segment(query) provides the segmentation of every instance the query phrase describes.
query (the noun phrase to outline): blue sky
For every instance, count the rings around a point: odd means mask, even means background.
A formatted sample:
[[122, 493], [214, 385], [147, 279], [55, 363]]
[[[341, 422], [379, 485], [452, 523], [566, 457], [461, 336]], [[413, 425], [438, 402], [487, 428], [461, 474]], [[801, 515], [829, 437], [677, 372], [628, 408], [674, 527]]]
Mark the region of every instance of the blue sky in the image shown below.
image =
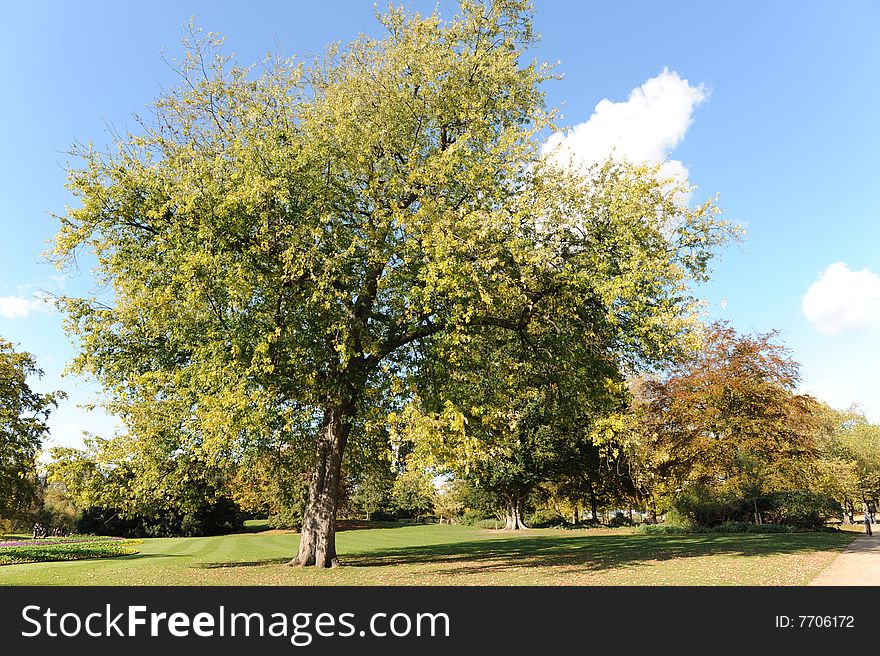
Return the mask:
[[[586, 162], [602, 155], [609, 144], [639, 160], [666, 156], [671, 171], [687, 172], [696, 189], [693, 202], [718, 192], [727, 217], [745, 226], [749, 236], [741, 247], [727, 248], [715, 264], [713, 280], [697, 291], [706, 301], [706, 318], [726, 318], [742, 331], [778, 330], [802, 368], [802, 388], [839, 408], [858, 402], [873, 421], [880, 421], [880, 348], [880, 229], [874, 197], [880, 172], [880, 131], [877, 127], [880, 4], [871, 2], [638, 2], [616, 3], [536, 0], [536, 26], [543, 38], [535, 57], [558, 63], [564, 80], [547, 85], [549, 104], [563, 107], [561, 125], [578, 128], [556, 139]], [[35, 387], [68, 390], [70, 397], [51, 418], [52, 444], [78, 444], [83, 430], [107, 435], [116, 425], [112, 418], [76, 407], [98, 397], [98, 385], [60, 374], [74, 353], [57, 316], [33, 298], [40, 290], [78, 294], [93, 289], [87, 267], [76, 276], [62, 276], [39, 256], [58, 225], [51, 213], [61, 213], [71, 199], [64, 188], [65, 149], [74, 141], [104, 143], [107, 123], [122, 129], [164, 89], [174, 85], [174, 74], [161, 58], [180, 56], [182, 29], [192, 15], [200, 27], [225, 34], [240, 64], [253, 63], [268, 50], [311, 56], [331, 41], [348, 41], [361, 32], [378, 34], [372, 2], [328, 0], [312, 2], [5, 3], [0, 53], [3, 95], [0, 104], [0, 335], [34, 354], [47, 375]], [[406, 6], [430, 12], [435, 2], [414, 2]], [[452, 12], [454, 2], [438, 2], [441, 12]]]

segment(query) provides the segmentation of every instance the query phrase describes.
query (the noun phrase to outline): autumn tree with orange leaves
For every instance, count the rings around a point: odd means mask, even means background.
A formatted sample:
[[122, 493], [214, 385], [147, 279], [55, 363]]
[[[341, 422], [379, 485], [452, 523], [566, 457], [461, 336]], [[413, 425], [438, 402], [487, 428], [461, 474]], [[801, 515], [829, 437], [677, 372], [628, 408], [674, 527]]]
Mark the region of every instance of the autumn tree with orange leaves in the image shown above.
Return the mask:
[[642, 380], [634, 388], [633, 438], [628, 442], [639, 470], [634, 473], [650, 496], [674, 497], [695, 490], [721, 498], [747, 501], [772, 492], [809, 489], [808, 463], [816, 458], [816, 436], [821, 427], [821, 404], [810, 396], [796, 393], [800, 369], [774, 332], [742, 336], [724, 322], [708, 326], [703, 346], [688, 360], [674, 367], [664, 379]]

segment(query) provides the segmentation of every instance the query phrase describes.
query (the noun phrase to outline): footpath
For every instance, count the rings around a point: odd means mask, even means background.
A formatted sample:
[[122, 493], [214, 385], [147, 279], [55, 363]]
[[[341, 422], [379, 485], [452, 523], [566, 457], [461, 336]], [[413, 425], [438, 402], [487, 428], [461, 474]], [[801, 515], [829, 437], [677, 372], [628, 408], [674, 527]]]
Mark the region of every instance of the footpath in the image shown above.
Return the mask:
[[880, 524], [873, 524], [873, 536], [863, 534], [858, 537], [824, 570], [809, 583], [810, 586], [880, 586]]

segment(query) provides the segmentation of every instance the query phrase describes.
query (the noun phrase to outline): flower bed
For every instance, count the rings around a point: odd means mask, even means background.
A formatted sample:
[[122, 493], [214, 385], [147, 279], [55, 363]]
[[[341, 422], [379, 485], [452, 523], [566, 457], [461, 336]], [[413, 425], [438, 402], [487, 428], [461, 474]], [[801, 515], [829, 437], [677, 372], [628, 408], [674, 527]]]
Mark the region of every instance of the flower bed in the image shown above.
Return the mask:
[[0, 547], [0, 565], [6, 565], [39, 562], [78, 560], [111, 557], [135, 554], [139, 551], [132, 546], [143, 543], [143, 540], [130, 540], [115, 538], [88, 536], [91, 538], [72, 542], [68, 539], [61, 539], [53, 541], [39, 540], [22, 540], [15, 544]]
[[0, 548], [7, 547], [15, 547], [45, 545], [67, 543], [99, 542], [114, 541], [122, 541], [126, 538], [88, 535], [71, 535], [73, 536], [39, 538], [35, 539], [27, 538], [18, 539], [14, 540], [0, 541]]

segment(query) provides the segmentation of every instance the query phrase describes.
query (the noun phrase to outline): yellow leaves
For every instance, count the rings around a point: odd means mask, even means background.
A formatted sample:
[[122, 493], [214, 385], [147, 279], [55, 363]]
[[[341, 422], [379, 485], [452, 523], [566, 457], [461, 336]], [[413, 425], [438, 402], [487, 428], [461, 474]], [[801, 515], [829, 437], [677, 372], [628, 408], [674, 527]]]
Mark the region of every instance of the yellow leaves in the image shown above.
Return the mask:
[[[358, 372], [354, 366], [386, 353], [392, 337], [429, 328], [448, 362], [462, 361], [484, 335], [473, 323], [486, 315], [507, 328], [527, 316], [538, 335], [601, 325], [610, 329], [603, 341], [630, 340], [624, 354], [664, 354], [685, 302], [667, 301], [686, 279], [684, 260], [670, 260], [657, 226], [676, 211], [642, 169], [605, 166], [588, 179], [550, 168], [539, 160], [535, 135], [550, 123], [539, 84], [553, 75], [547, 66], [521, 66], [517, 58], [533, 38], [526, 3], [464, 3], [462, 15], [445, 22], [392, 9], [382, 18], [390, 33], [384, 41], [364, 37], [345, 48], [333, 47], [309, 68], [269, 61], [263, 76], [250, 75], [211, 57], [214, 37], [193, 50], [180, 87], [157, 102], [157, 127], [122, 142], [113, 157], [87, 153], [84, 171], [71, 172], [71, 187], [84, 205], [68, 212], [54, 247], [60, 261], [85, 245], [98, 253], [100, 274], [113, 284], [117, 303], [103, 315], [92, 313], [72, 330], [84, 340], [84, 367], [99, 373], [142, 436], [170, 433], [175, 413], [188, 434], [204, 437], [208, 463], [221, 463], [235, 429], [249, 438], [296, 425], [287, 413], [292, 403], [313, 414], [345, 384], [404, 400], [412, 391], [395, 367], [420, 368], [420, 360]], [[473, 435], [513, 431], [519, 415], [491, 409], [500, 399], [488, 397], [470, 408], [471, 419], [451, 401], [430, 413], [415, 401], [386, 418], [395, 440], [413, 439], [423, 460], [449, 459], [467, 469], [492, 450]], [[686, 247], [699, 256], [714, 243], [714, 206], [706, 205], [686, 219]], [[486, 375], [503, 393], [517, 377], [490, 370]], [[578, 325], [575, 321], [586, 299], [602, 307]], [[612, 423], [605, 427], [608, 442], [627, 427]], [[565, 345], [562, 339], [540, 345], [551, 351]], [[702, 263], [698, 256], [687, 265], [698, 273]], [[559, 368], [572, 375], [576, 368], [568, 362]], [[608, 381], [604, 393], [618, 392]]]

